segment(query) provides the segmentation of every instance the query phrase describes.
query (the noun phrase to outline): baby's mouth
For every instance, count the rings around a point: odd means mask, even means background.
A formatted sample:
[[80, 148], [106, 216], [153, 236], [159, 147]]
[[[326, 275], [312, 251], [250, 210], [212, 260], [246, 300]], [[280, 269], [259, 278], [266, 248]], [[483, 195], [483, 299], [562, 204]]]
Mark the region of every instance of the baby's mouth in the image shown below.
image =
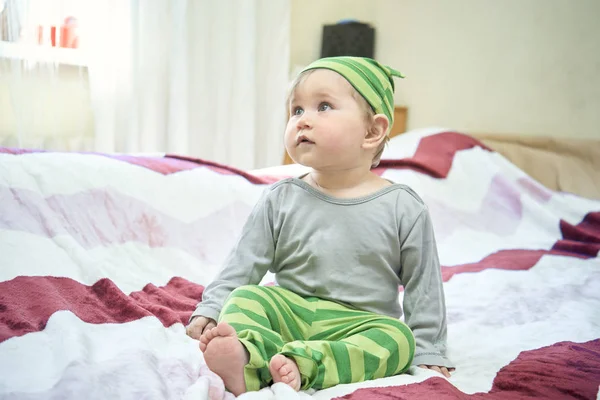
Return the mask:
[[313, 144], [315, 143], [306, 137], [307, 136], [302, 135], [297, 138], [297, 145], [304, 144]]

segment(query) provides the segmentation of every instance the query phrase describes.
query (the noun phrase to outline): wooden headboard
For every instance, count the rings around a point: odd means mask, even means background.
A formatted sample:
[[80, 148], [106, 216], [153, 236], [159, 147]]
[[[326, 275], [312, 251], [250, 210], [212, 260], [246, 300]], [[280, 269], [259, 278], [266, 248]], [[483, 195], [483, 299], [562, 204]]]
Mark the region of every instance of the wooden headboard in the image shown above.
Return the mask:
[[552, 190], [574, 193], [587, 198], [600, 200], [600, 140], [594, 139], [580, 139], [569, 137], [553, 137], [510, 134], [468, 133], [495, 151], [503, 156], [538, 182]]
[[[400, 134], [406, 132], [407, 118], [407, 114], [408, 110], [407, 107], [401, 106], [396, 106], [394, 110], [394, 123], [390, 132], [389, 137], [391, 138]], [[294, 163], [284, 148], [284, 155], [283, 164], [285, 165]]]

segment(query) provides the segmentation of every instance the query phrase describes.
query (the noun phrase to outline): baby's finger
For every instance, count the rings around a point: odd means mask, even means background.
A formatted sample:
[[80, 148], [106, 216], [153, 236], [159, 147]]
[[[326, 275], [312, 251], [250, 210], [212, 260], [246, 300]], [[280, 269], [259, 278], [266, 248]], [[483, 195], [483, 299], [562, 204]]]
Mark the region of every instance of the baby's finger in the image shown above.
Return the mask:
[[192, 338], [198, 340], [200, 337], [202, 333], [202, 328], [196, 325], [191, 325], [193, 326], [188, 326], [186, 329], [186, 334]]
[[212, 321], [206, 325], [202, 331], [202, 333], [204, 333], [213, 328], [216, 327], [216, 323]]
[[441, 367], [435, 366], [429, 366], [429, 368], [440, 373], [441, 375], [442, 373], [442, 372], [440, 368]]
[[210, 320], [204, 317], [195, 317], [186, 329], [186, 334], [194, 339], [198, 340], [202, 334], [206, 324], [210, 322]]
[[441, 370], [441, 372], [445, 377], [450, 378], [451, 376], [451, 375], [447, 368], [446, 367], [442, 367]]

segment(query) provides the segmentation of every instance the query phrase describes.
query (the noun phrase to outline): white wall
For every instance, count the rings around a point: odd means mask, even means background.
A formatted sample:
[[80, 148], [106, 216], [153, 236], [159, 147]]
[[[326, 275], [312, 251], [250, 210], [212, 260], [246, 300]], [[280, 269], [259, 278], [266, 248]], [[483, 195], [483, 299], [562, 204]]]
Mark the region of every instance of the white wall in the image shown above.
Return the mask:
[[306, 64], [319, 57], [322, 25], [344, 18], [355, 18], [372, 24], [376, 29], [376, 58], [402, 71], [408, 78], [397, 83], [396, 103], [409, 105], [409, 128], [429, 126], [444, 126], [469, 132], [490, 132], [534, 135], [600, 138], [600, 0], [462, 0], [458, 1], [436, 0], [353, 0], [293, 0], [292, 5], [291, 52], [291, 67]]
[[19, 61], [1, 59], [0, 64], [0, 146], [72, 150], [92, 150], [94, 145], [93, 130], [93, 117], [90, 101], [87, 74], [87, 69], [65, 65], [49, 67], [48, 65], [30, 67]]

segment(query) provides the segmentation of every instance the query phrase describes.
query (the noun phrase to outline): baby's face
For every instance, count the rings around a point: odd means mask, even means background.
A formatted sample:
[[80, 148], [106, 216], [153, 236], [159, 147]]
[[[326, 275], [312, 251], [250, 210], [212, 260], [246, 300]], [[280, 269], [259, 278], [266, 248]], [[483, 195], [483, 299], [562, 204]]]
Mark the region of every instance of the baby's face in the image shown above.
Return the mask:
[[290, 115], [285, 134], [285, 145], [289, 154], [295, 162], [318, 169], [354, 168], [361, 158], [362, 152], [362, 146], [368, 128], [365, 116], [365, 112], [353, 96], [354, 89], [345, 78], [333, 71], [322, 69], [312, 71], [296, 88], [290, 99], [289, 111]]

